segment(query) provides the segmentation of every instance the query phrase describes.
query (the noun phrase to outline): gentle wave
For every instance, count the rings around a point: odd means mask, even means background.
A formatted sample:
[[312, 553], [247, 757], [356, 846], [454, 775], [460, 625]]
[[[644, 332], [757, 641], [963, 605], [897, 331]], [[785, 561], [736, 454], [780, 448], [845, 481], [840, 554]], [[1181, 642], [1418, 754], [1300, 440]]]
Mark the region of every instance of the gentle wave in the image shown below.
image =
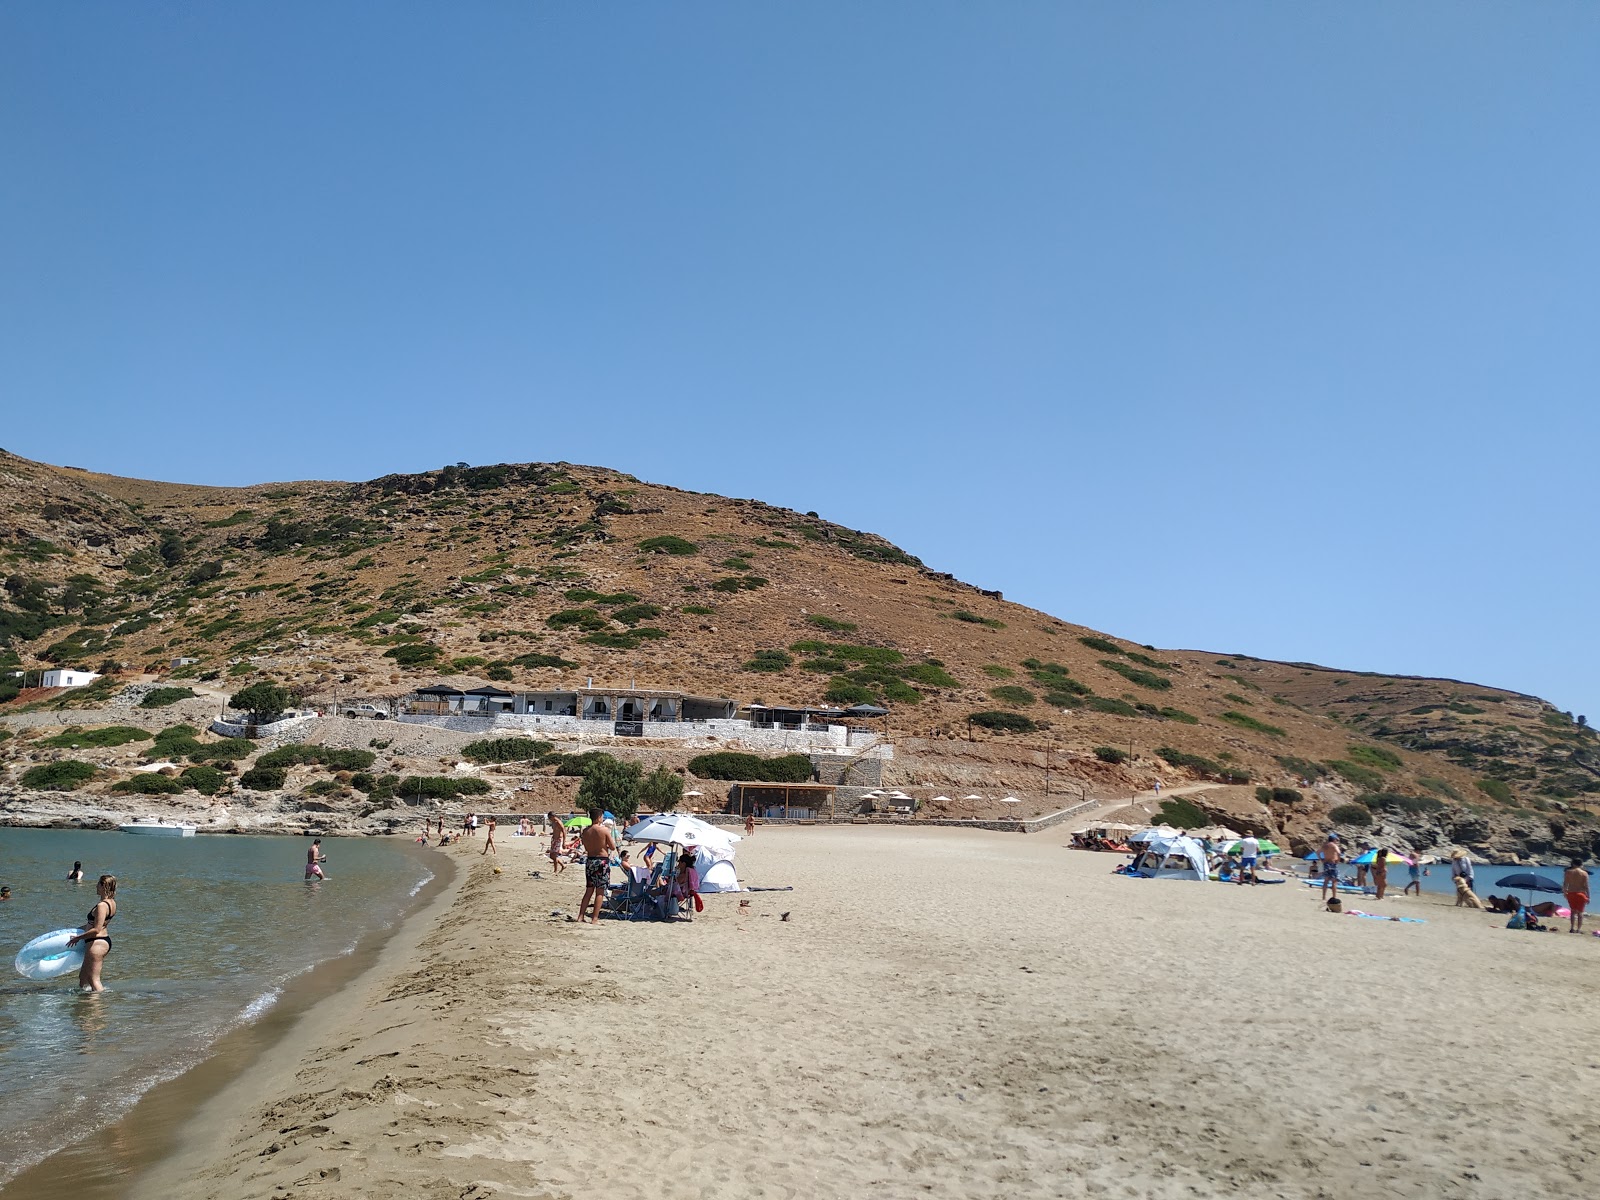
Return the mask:
[[283, 989], [279, 987], [274, 987], [250, 1001], [241, 1012], [239, 1020], [243, 1023], [249, 1023], [258, 1019], [268, 1011], [282, 994]]
[[411, 888], [408, 897], [414, 898], [420, 891], [424, 887], [435, 878], [434, 872], [428, 871], [422, 879]]

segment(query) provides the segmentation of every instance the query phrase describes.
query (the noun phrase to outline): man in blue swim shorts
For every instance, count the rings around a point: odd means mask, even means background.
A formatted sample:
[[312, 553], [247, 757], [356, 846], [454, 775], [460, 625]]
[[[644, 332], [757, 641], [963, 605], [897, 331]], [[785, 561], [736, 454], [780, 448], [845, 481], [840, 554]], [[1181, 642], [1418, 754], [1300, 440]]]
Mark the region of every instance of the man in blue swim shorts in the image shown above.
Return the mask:
[[1322, 872], [1322, 898], [1325, 903], [1331, 894], [1336, 897], [1338, 892], [1338, 871], [1342, 858], [1342, 849], [1337, 834], [1330, 832], [1321, 850]]

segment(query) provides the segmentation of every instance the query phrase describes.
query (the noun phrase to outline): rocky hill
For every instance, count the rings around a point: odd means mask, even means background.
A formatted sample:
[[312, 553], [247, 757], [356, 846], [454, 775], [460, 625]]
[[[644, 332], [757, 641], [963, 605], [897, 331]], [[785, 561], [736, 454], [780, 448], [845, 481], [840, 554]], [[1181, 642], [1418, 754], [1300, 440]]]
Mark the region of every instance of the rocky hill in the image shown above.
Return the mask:
[[[443, 674], [499, 681], [511, 688], [626, 683], [771, 703], [884, 703], [905, 770], [937, 779], [976, 742], [1029, 763], [1048, 753], [1063, 773], [1110, 792], [1201, 778], [1277, 789], [1312, 822], [1355, 804], [1382, 820], [1436, 819], [1444, 811], [1559, 823], [1562, 844], [1586, 837], [1600, 793], [1600, 744], [1585, 722], [1526, 695], [1451, 681], [1370, 675], [1213, 652], [1155, 649], [1069, 623], [941, 573], [878, 536], [766, 504], [657, 486], [602, 468], [557, 464], [458, 465], [360, 483], [306, 482], [223, 488], [129, 480], [0, 454], [0, 658], [13, 669], [65, 664], [229, 692], [260, 678], [297, 685], [312, 699], [392, 699]], [[92, 706], [119, 690], [127, 676], [34, 704]]]

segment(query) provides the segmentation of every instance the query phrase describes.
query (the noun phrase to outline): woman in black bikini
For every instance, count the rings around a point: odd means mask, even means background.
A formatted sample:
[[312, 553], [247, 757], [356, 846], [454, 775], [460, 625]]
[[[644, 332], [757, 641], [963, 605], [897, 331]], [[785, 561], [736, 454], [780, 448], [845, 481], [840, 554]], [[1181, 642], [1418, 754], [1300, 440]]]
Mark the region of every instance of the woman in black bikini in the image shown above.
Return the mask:
[[115, 895], [117, 883], [115, 876], [104, 873], [97, 882], [98, 901], [88, 913], [84, 930], [68, 940], [69, 947], [81, 940], [85, 943], [85, 958], [79, 974], [79, 986], [93, 993], [105, 990], [100, 978], [102, 964], [112, 944], [107, 929], [117, 910]]

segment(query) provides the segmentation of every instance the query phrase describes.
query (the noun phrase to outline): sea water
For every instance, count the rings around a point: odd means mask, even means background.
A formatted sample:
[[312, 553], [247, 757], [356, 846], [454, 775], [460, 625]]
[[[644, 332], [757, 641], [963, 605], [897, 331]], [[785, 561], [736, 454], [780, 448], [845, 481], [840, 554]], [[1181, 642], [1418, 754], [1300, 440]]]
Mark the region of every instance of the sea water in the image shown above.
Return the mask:
[[[0, 882], [12, 888], [12, 899], [0, 904], [0, 1186], [33, 1163], [120, 1116], [148, 1089], [195, 1066], [222, 1035], [269, 1012], [288, 982], [320, 963], [352, 952], [360, 941], [394, 925], [432, 875], [426, 851], [398, 839], [347, 838], [325, 841], [327, 881], [304, 881], [306, 838], [235, 836], [176, 838], [83, 831], [0, 829]], [[12, 960], [22, 944], [42, 932], [81, 924], [96, 900], [95, 881], [102, 872], [116, 875], [118, 910], [108, 930], [114, 943], [103, 968], [104, 994], [80, 995], [75, 973], [52, 981], [28, 982], [13, 971]], [[84, 882], [65, 881], [74, 861], [83, 862]]]

